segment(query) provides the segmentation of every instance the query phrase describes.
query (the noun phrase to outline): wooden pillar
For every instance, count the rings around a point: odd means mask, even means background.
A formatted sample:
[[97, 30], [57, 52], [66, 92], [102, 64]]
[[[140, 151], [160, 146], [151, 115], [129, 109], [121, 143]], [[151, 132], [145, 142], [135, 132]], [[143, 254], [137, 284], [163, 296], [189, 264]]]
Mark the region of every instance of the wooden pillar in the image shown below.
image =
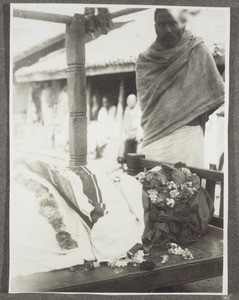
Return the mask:
[[143, 171], [144, 170], [140, 165], [140, 159], [144, 159], [145, 157], [145, 155], [135, 154], [127, 154], [127, 173], [130, 175], [134, 176], [139, 173]]
[[86, 97], [87, 105], [87, 115], [88, 123], [90, 122], [92, 118], [91, 113], [92, 101], [91, 97], [92, 98], [91, 80], [91, 78], [88, 78], [87, 83]]
[[69, 141], [70, 163], [70, 167], [78, 167], [87, 164], [87, 127], [86, 104], [86, 86], [85, 63], [85, 43], [84, 39], [85, 35], [85, 19], [83, 15], [75, 14], [71, 23], [66, 25], [66, 47], [67, 61], [68, 83], [69, 107]]

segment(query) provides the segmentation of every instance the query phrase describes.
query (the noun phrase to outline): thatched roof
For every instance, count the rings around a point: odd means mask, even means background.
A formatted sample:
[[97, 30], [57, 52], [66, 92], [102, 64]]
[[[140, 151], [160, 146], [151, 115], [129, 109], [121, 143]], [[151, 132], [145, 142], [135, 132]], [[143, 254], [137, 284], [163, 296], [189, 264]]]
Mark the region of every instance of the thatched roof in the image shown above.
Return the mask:
[[[86, 44], [86, 71], [88, 76], [101, 74], [134, 71], [134, 66], [139, 53], [147, 49], [150, 44], [154, 41], [155, 37], [153, 19], [154, 9], [148, 9], [148, 10], [136, 13], [130, 16], [120, 18], [120, 21], [128, 21], [125, 25], [110, 32], [106, 35], [98, 38]], [[223, 49], [225, 45], [226, 30], [225, 23], [226, 18], [224, 9], [215, 8], [217, 9], [202, 9], [200, 13], [189, 21], [188, 27], [193, 33], [202, 37], [207, 45], [214, 51], [216, 45]], [[15, 74], [16, 80], [20, 82], [45, 80], [67, 78], [66, 70], [67, 69], [65, 47], [43, 57], [36, 63], [31, 66], [19, 69]]]

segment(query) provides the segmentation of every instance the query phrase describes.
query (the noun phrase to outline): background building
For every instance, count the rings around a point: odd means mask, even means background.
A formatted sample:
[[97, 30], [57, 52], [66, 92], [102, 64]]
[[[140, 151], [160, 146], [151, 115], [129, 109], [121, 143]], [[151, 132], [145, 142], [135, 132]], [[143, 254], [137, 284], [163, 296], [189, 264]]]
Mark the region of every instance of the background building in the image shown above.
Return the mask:
[[[109, 93], [112, 104], [117, 107], [117, 114], [116, 121], [120, 128], [123, 114], [126, 104], [126, 96], [132, 93], [136, 94], [135, 71], [135, 65], [138, 55], [149, 47], [155, 38], [153, 15], [155, 10], [150, 9], [130, 15], [118, 18], [114, 28], [106, 35], [86, 35], [86, 64], [87, 86], [87, 109], [89, 124], [97, 119], [98, 112], [102, 105], [102, 98], [105, 93]], [[47, 110], [42, 107], [50, 108], [52, 114], [56, 113], [59, 102], [58, 98], [62, 88], [66, 83], [67, 74], [66, 53], [64, 45], [64, 29], [56, 28], [52, 31], [58, 34], [45, 39], [41, 38], [41, 42], [34, 45], [24, 45], [24, 49], [14, 55], [14, 82], [13, 105], [16, 137], [31, 136], [29, 129], [35, 137], [44, 136], [44, 118], [46, 119]], [[193, 33], [202, 37], [214, 56], [220, 73], [224, 76], [225, 62], [224, 56], [225, 40], [226, 35], [222, 20], [225, 12], [218, 10], [204, 9], [200, 11], [193, 11], [187, 27]], [[224, 142], [224, 123], [223, 110], [219, 115], [215, 113], [210, 119], [207, 125], [205, 144], [206, 150], [206, 165], [213, 164], [219, 167], [219, 160], [223, 152]], [[45, 106], [41, 99], [42, 92], [48, 90], [50, 99]], [[13, 48], [17, 47], [17, 40], [23, 36], [13, 27], [13, 38], [16, 42]], [[27, 129], [27, 125], [35, 123]], [[47, 23], [50, 29], [52, 24]]]

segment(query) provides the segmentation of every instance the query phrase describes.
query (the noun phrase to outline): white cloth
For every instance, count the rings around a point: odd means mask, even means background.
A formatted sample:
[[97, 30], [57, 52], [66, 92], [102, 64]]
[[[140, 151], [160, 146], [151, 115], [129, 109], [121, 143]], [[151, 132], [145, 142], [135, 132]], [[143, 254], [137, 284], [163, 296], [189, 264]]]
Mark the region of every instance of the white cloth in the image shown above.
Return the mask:
[[217, 111], [215, 111], [209, 118], [208, 122], [206, 123], [205, 138], [205, 153], [206, 167], [210, 167], [210, 164], [215, 164], [218, 169], [219, 165], [219, 164], [221, 156], [225, 151], [225, 132], [224, 134], [225, 128], [225, 118], [217, 115]]
[[[132, 108], [130, 108], [127, 106], [124, 113], [123, 122], [123, 130], [127, 138], [136, 138], [138, 139], [139, 132], [141, 132], [142, 132], [142, 129], [140, 124], [141, 120], [141, 113], [140, 108], [138, 103], [136, 103], [136, 105]], [[141, 133], [141, 137], [142, 137], [142, 133]]]
[[105, 107], [103, 107], [99, 110], [98, 117], [97, 121], [91, 121], [89, 125], [88, 126], [87, 136], [88, 140], [88, 153], [92, 153], [93, 152], [98, 148], [105, 146], [110, 143], [111, 138], [115, 136], [117, 127], [116, 118], [116, 108], [115, 106], [111, 106], [108, 111]]
[[28, 190], [23, 186], [19, 184], [14, 184], [11, 189], [10, 204], [10, 279], [18, 275], [26, 275], [39, 272], [45, 272], [53, 270], [65, 268], [84, 263], [84, 259], [91, 260], [95, 260], [91, 247], [91, 243], [87, 232], [78, 215], [59, 197], [57, 202], [59, 209], [63, 216], [63, 219], [66, 229], [78, 243], [78, 248], [64, 251], [64, 256], [55, 238], [56, 233], [45, 217], [41, 216], [38, 212], [39, 207], [38, 200], [33, 192]]
[[203, 130], [200, 125], [191, 126], [185, 125], [180, 128], [172, 133], [154, 142], [143, 147], [142, 152], [146, 155], [146, 159], [150, 159], [157, 160], [163, 162], [171, 163], [184, 162], [189, 166], [198, 167], [204, 167], [204, 139]]
[[[121, 179], [117, 186], [111, 184], [111, 192], [108, 190], [109, 195], [121, 195], [121, 201], [117, 204], [111, 206], [110, 212], [103, 217], [99, 219], [92, 229], [91, 236], [92, 245], [94, 253], [98, 261], [111, 261], [118, 257], [126, 256], [128, 250], [133, 247], [136, 243], [140, 243], [144, 228], [144, 212], [142, 202], [142, 187], [138, 181], [134, 177], [127, 175], [122, 175]], [[113, 185], [115, 190], [114, 194], [112, 194], [113, 190]]]
[[144, 211], [142, 201], [142, 195], [143, 189], [142, 191], [142, 186], [139, 181], [134, 178], [133, 176], [128, 175], [124, 173], [121, 177], [120, 180], [119, 185], [119, 189], [122, 195], [125, 199], [128, 205], [130, 210], [136, 217], [139, 221], [142, 227], [142, 231], [144, 228]]
[[[12, 185], [10, 198], [11, 208], [11, 214], [10, 218], [11, 230], [10, 234], [11, 238], [11, 257], [10, 255], [11, 266], [10, 277], [13, 278], [19, 274], [24, 275], [40, 272], [44, 272], [57, 269], [66, 268], [79, 264], [83, 264], [84, 260], [93, 260], [96, 258], [99, 262], [106, 261], [111, 261], [118, 257], [127, 256], [127, 251], [137, 243], [140, 243], [144, 228], [142, 200], [142, 187], [135, 178], [127, 175], [123, 175], [119, 183], [117, 188], [107, 175], [98, 171], [93, 171], [101, 191], [102, 198], [108, 213], [101, 217], [94, 225], [91, 231], [87, 231], [79, 215], [67, 205], [65, 201], [53, 187], [44, 179], [39, 179], [39, 176], [26, 172], [25, 176], [35, 179], [49, 189], [49, 191], [57, 202], [59, 210], [63, 218], [66, 230], [78, 244], [78, 248], [72, 250], [64, 251], [65, 255], [60, 255], [61, 251], [55, 237], [55, 232], [47, 220], [38, 213], [38, 200], [33, 192], [28, 190], [23, 186], [19, 184]], [[74, 193], [81, 199], [78, 203], [81, 209], [88, 214], [91, 209], [87, 202], [87, 198], [83, 193], [82, 184], [77, 190], [74, 187]], [[76, 178], [71, 172], [62, 172], [63, 175], [72, 180], [72, 185], [75, 186]]]
[[103, 107], [99, 110], [98, 117], [98, 122], [105, 125], [109, 125], [115, 122], [116, 112], [116, 108], [115, 106], [111, 106], [108, 110], [104, 107]]
[[99, 262], [106, 261], [112, 262], [116, 257], [126, 256], [128, 250], [136, 244], [141, 242], [141, 228], [139, 220], [137, 220], [136, 216], [129, 211], [119, 206], [98, 220], [94, 226], [91, 233], [92, 248], [94, 253], [96, 257]]
[[100, 131], [101, 139], [105, 139], [105, 143], [108, 143], [110, 138], [111, 139], [114, 135], [116, 130], [116, 108], [115, 106], [111, 106], [108, 110], [104, 107], [101, 108], [98, 115], [98, 122], [101, 127]]

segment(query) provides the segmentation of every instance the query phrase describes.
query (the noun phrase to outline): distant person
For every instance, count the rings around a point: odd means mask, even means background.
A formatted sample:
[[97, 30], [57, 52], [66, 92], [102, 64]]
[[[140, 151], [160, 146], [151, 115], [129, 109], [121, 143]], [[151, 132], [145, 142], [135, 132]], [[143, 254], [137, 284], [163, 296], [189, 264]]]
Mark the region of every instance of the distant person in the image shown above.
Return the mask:
[[142, 131], [140, 123], [141, 119], [141, 113], [139, 105], [137, 99], [136, 95], [132, 94], [130, 94], [127, 98], [126, 102], [127, 104], [124, 114], [123, 118], [122, 127], [122, 131], [123, 131], [121, 144], [118, 159], [117, 159], [119, 163], [125, 163], [126, 159], [127, 153], [136, 153], [137, 151], [138, 142], [142, 139]]
[[36, 114], [37, 120], [35, 121], [41, 123], [42, 121], [42, 111], [40, 97], [41, 99], [42, 88], [40, 83], [36, 82], [34, 82], [32, 86], [32, 102], [34, 103], [36, 110]]
[[58, 97], [57, 112], [57, 126], [55, 134], [55, 138], [57, 146], [62, 146], [66, 151], [68, 146], [69, 140], [69, 113], [68, 104], [69, 106], [68, 100], [67, 85], [64, 85]]
[[102, 98], [102, 106], [100, 110], [99, 109], [98, 118], [98, 122], [104, 125], [110, 125], [115, 122], [116, 114], [116, 106], [112, 105], [111, 101], [110, 100], [108, 95], [107, 95]]
[[205, 45], [202, 39], [195, 36], [185, 29], [187, 21], [187, 11], [178, 9], [156, 9], [154, 17], [156, 34], [157, 36], [155, 41], [145, 52], [140, 54], [136, 64], [136, 77], [137, 91], [142, 112], [142, 117], [141, 124], [144, 131], [143, 148], [143, 152], [148, 159], [153, 159], [171, 163], [181, 161], [190, 166], [204, 167], [204, 133], [205, 123], [209, 115], [224, 103], [224, 83], [218, 71], [212, 55]]
[[[99, 111], [97, 121], [97, 126], [93, 126], [88, 132], [89, 140], [90, 138], [89, 144], [92, 144], [94, 138], [96, 145], [96, 158], [101, 158], [105, 149], [105, 147], [109, 144], [111, 139], [114, 135], [115, 134], [116, 120], [116, 106], [113, 105], [110, 99], [110, 96], [111, 95], [107, 94], [103, 96], [102, 101], [102, 106]], [[95, 128], [93, 133], [92, 129]]]
[[55, 143], [55, 129], [56, 123], [55, 125], [56, 113], [56, 105], [53, 104], [53, 96], [54, 98], [51, 82], [46, 81], [48, 82], [45, 82], [41, 93], [41, 104], [43, 119], [43, 123], [45, 130], [45, 137], [47, 146], [52, 147], [54, 147]]
[[98, 117], [99, 105], [98, 101], [97, 100], [97, 96], [95, 95], [92, 96], [92, 100], [91, 115], [91, 120], [96, 121]]

